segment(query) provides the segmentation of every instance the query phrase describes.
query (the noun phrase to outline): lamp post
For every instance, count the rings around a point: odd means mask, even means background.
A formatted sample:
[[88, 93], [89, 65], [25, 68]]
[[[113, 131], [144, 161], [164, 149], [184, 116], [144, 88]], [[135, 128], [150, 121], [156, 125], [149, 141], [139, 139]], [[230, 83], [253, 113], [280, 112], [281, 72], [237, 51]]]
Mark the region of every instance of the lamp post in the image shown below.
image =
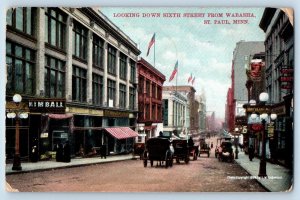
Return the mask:
[[19, 108], [20, 103], [22, 100], [22, 99], [21, 95], [17, 94], [16, 93], [13, 97], [13, 101], [16, 105], [16, 109], [13, 110], [7, 113], [7, 118], [14, 119], [16, 124], [15, 127], [16, 130], [15, 135], [15, 151], [14, 155], [13, 162], [12, 170], [22, 170], [20, 157], [19, 146], [19, 135], [20, 137], [19, 130], [19, 125], [20, 119], [24, 119], [28, 118], [28, 113], [22, 112]]
[[238, 147], [238, 142], [239, 138], [238, 133], [239, 129], [237, 126], [235, 129], [235, 134], [236, 132], [235, 136], [234, 140], [235, 138], [235, 159], [238, 159], [238, 152], [239, 154]]
[[[262, 153], [260, 161], [259, 172], [258, 176], [261, 177], [267, 177], [266, 168], [266, 139], [267, 133], [266, 124], [269, 117], [272, 119], [270, 120], [275, 120], [277, 117], [277, 115], [275, 114], [262, 113], [259, 117], [262, 123], [263, 130], [262, 133]], [[265, 104], [268, 100], [269, 96], [268, 93], [264, 92], [259, 95], [260, 102], [262, 102], [264, 106]], [[258, 117], [257, 114], [251, 114], [251, 118], [254, 119]]]

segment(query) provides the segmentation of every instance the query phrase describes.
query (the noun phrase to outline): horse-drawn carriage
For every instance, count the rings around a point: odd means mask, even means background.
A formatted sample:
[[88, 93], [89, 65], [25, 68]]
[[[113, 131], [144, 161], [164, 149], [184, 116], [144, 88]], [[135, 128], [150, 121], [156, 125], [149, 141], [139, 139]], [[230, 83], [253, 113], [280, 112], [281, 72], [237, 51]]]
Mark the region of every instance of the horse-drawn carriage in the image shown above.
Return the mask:
[[145, 150], [143, 154], [143, 159], [144, 167], [148, 167], [147, 166], [148, 161], [150, 161], [151, 168], [153, 166], [153, 162], [155, 161], [164, 162], [166, 168], [168, 167], [172, 167], [173, 165], [173, 154], [170, 148], [170, 143], [169, 139], [160, 137], [156, 137], [158, 138], [151, 138], [147, 140]]
[[200, 141], [200, 149], [199, 156], [200, 158], [201, 154], [207, 154], [207, 157], [210, 157], [210, 152], [211, 148], [210, 150], [209, 144], [206, 143], [204, 138], [201, 138]]
[[172, 143], [174, 150], [173, 158], [177, 159], [176, 160], [176, 163], [180, 163], [180, 160], [182, 160], [187, 164], [188, 164], [190, 159], [189, 160], [189, 155], [190, 153], [188, 144], [187, 140], [181, 139], [176, 139], [172, 141]]

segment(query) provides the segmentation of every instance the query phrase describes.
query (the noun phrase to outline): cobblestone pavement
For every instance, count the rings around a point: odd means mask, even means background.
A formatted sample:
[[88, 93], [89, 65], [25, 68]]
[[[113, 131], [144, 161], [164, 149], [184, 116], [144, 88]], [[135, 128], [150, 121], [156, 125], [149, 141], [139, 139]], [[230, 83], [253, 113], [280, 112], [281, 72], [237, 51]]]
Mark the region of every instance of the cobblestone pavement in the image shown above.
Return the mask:
[[6, 180], [13, 188], [26, 192], [58, 191], [65, 192], [71, 191], [100, 192], [220, 192], [260, 192], [267, 191], [254, 180], [240, 178], [243, 177], [249, 177], [249, 174], [236, 163], [225, 163], [219, 162], [216, 158], [212, 157], [208, 158], [203, 155], [195, 161], [192, 161], [188, 164], [183, 163], [178, 164], [174, 163], [173, 167], [167, 169], [163, 166], [145, 167], [144, 169], [142, 160], [129, 160], [117, 162], [98, 164], [87, 166], [59, 169], [55, 169], [46, 171], [7, 175]]

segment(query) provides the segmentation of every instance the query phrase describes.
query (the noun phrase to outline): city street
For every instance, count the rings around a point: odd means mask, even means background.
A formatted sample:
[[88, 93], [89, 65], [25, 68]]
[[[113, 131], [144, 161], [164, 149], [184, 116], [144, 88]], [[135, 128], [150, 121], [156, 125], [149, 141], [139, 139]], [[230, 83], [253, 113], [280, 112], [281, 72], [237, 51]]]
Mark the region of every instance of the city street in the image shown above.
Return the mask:
[[163, 166], [158, 166], [150, 167], [144, 168], [142, 160], [130, 160], [79, 167], [52, 170], [39, 172], [35, 172], [19, 174], [7, 175], [6, 180], [12, 187], [25, 192], [59, 191], [63, 192], [67, 191], [108, 192], [220, 192], [256, 192], [267, 191], [254, 180], [248, 179], [244, 180], [239, 178], [250, 176], [237, 163], [224, 163], [220, 162], [214, 157], [207, 158], [204, 154], [195, 161], [190, 161], [189, 165], [182, 162], [179, 164], [174, 163], [173, 167], [167, 169]]

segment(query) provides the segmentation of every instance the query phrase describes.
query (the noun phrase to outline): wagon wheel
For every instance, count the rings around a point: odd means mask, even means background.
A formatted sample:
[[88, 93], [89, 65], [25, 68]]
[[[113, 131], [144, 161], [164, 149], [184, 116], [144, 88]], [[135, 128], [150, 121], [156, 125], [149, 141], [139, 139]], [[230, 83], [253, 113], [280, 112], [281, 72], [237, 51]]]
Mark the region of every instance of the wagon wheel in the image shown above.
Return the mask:
[[188, 156], [186, 157], [185, 158], [185, 163], [188, 164], [190, 159], [189, 160], [189, 156]]

